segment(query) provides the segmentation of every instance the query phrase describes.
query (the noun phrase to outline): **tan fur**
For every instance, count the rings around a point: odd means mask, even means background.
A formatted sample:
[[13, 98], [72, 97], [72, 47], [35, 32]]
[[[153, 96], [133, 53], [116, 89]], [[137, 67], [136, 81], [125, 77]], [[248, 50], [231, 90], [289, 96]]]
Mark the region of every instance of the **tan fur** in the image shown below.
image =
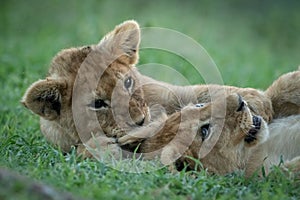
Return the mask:
[[291, 72], [284, 75], [283, 75], [268, 88], [265, 93], [271, 99], [273, 106], [274, 114], [274, 118], [276, 118], [288, 116], [295, 114], [299, 114], [300, 112], [300, 71], [295, 71], [297, 72]]
[[[101, 137], [118, 137], [124, 134], [115, 122], [114, 111], [112, 109], [114, 103], [119, 103], [118, 108], [123, 107], [125, 111], [118, 111], [118, 116], [124, 114], [124, 112], [129, 112], [133, 125], [146, 123], [149, 119], [148, 107], [145, 102], [143, 96], [143, 92], [140, 88], [139, 81], [136, 76], [136, 71], [133, 65], [138, 61], [138, 50], [140, 34], [137, 23], [133, 21], [127, 21], [117, 27], [103, 38], [99, 44], [84, 47], [67, 49], [60, 52], [54, 57], [50, 65], [48, 76], [44, 80], [40, 80], [34, 83], [27, 89], [21, 102], [29, 109], [35, 113], [41, 116], [40, 121], [42, 133], [45, 135], [46, 139], [66, 152], [70, 150], [72, 146], [82, 145], [83, 141], [88, 143], [91, 138], [91, 132], [99, 136], [100, 140], [102, 141]], [[102, 130], [90, 130], [84, 133], [84, 137], [80, 138], [74, 123], [74, 119], [72, 107], [77, 106], [85, 112], [96, 113], [100, 125]], [[107, 104], [106, 108], [93, 111], [92, 107], [87, 105], [95, 102], [95, 99], [100, 99]], [[123, 86], [124, 82], [130, 76], [134, 82], [128, 90]], [[96, 88], [90, 91], [88, 95], [83, 95], [86, 89], [98, 82]], [[82, 101], [85, 105], [74, 105], [74, 95]], [[74, 88], [75, 80], [78, 85], [78, 91]], [[98, 77], [98, 71], [102, 71], [102, 76]], [[126, 115], [124, 121], [129, 121]], [[111, 99], [114, 94], [115, 102]], [[79, 151], [84, 151], [81, 147]], [[129, 99], [127, 102], [123, 99]], [[84, 124], [85, 128], [88, 125]]]
[[[271, 101], [263, 93], [253, 89], [245, 89], [227, 86], [209, 85], [211, 86], [202, 85], [181, 87], [159, 82], [139, 74], [134, 66], [138, 58], [138, 48], [140, 40], [140, 30], [138, 24], [133, 21], [128, 21], [117, 26], [113, 31], [109, 33], [96, 45], [62, 50], [52, 60], [47, 78], [34, 83], [27, 89], [21, 102], [29, 109], [40, 116], [41, 129], [46, 139], [66, 152], [70, 150], [71, 146], [80, 146], [84, 143], [89, 143], [92, 133], [96, 135], [117, 138], [125, 134], [126, 124], [140, 124], [144, 121], [146, 125], [150, 118], [147, 103], [152, 107], [157, 104], [162, 105], [168, 114], [174, 113], [189, 103], [204, 102], [210, 102], [211, 98], [222, 93], [228, 93], [237, 92], [250, 102], [249, 105], [254, 113], [263, 116], [266, 121], [270, 121], [272, 117]], [[96, 99], [102, 99], [110, 106], [106, 109], [93, 111], [86, 106]], [[130, 76], [135, 80], [135, 88], [128, 92], [124, 90], [123, 81]], [[88, 118], [80, 119], [83, 114], [87, 116], [96, 115], [98, 120]], [[77, 123], [77, 127], [75, 127], [74, 119]], [[74, 113], [74, 107], [78, 112]], [[129, 98], [128, 103], [124, 100]], [[129, 111], [130, 116], [126, 115]], [[79, 137], [78, 130], [81, 134]]]
[[[224, 174], [239, 170], [246, 170], [246, 176], [250, 176], [256, 171], [260, 172], [261, 167], [264, 166], [267, 174], [273, 165], [279, 165], [281, 160], [283, 163], [282, 167], [299, 174], [300, 170], [300, 112], [299, 97], [300, 85], [299, 83], [300, 71], [295, 71], [281, 76], [265, 92], [266, 96], [271, 98], [274, 106], [286, 107], [285, 109], [276, 109], [275, 118], [267, 127], [267, 121], [262, 122], [263, 126], [256, 135], [256, 139], [247, 145], [243, 139], [248, 136], [242, 127], [252, 127], [248, 120], [240, 120], [241, 113], [235, 112], [234, 107], [230, 106], [234, 100], [230, 92], [234, 91], [244, 92], [244, 96], [247, 96], [247, 91], [239, 88], [234, 88], [229, 92], [227, 90], [228, 87], [224, 87], [228, 96], [225, 104], [221, 104], [222, 96], [216, 96], [222, 93], [216, 89], [214, 101], [201, 108], [195, 108], [187, 107], [172, 115], [163, 123], [157, 124], [153, 131], [149, 130], [140, 132], [136, 130], [131, 134], [122, 137], [117, 141], [121, 144], [125, 144], [140, 141], [140, 152], [143, 152], [147, 158], [152, 158], [159, 155], [163, 164], [170, 164], [176, 160], [176, 164], [182, 167], [183, 163], [189, 164], [189, 168], [195, 168], [195, 162], [187, 157], [191, 157], [200, 160], [204, 168], [211, 172], [219, 174]], [[194, 127], [199, 131], [199, 127], [209, 121], [208, 119], [215, 119], [215, 114], [209, 108], [213, 105], [223, 105], [214, 107], [221, 112], [226, 109], [226, 115], [222, 115], [225, 122], [224, 127], [222, 127], [221, 134], [215, 145], [210, 149], [200, 140]], [[256, 101], [257, 96], [253, 95], [248, 95], [249, 102], [244, 114], [244, 119], [250, 119], [253, 114], [257, 114], [251, 108], [251, 104], [257, 105]], [[204, 158], [198, 153], [204, 151], [210, 151]], [[216, 129], [211, 128], [212, 135], [216, 135]], [[206, 96], [206, 92], [202, 93], [204, 99]], [[186, 127], [180, 130], [179, 126]], [[219, 86], [206, 86], [210, 88]], [[180, 87], [175, 92], [180, 92]], [[156, 101], [162, 101], [158, 97]], [[283, 118], [277, 118], [280, 116], [286, 116]], [[291, 101], [294, 105], [291, 108]], [[270, 130], [270, 137], [267, 136]], [[188, 117], [183, 118], [183, 114]]]
[[[141, 132], [135, 131], [128, 135], [121, 137], [118, 142], [123, 145], [131, 143], [135, 140], [140, 141], [139, 150], [147, 159], [151, 159], [155, 157], [160, 157], [162, 164], [172, 164], [175, 160], [175, 165], [180, 169], [184, 164], [188, 164], [188, 169], [195, 169], [195, 162], [190, 157], [201, 161], [202, 167], [209, 172], [222, 175], [233, 172], [237, 170], [245, 170], [246, 176], [250, 176], [255, 172], [261, 173], [262, 165], [268, 174], [272, 166], [278, 165], [283, 161], [282, 167], [287, 169], [297, 174], [300, 172], [300, 115], [294, 115], [284, 118], [275, 120], [269, 125], [262, 119], [261, 126], [257, 133], [249, 131], [253, 126], [252, 121], [253, 115], [247, 105], [242, 111], [237, 111], [239, 106], [238, 95], [232, 94], [226, 98], [226, 105], [219, 100], [207, 104], [201, 108], [197, 108], [194, 106], [187, 106], [180, 112], [174, 113], [164, 122], [160, 124], [156, 124], [155, 128], [149, 126], [154, 131]], [[202, 141], [200, 130], [202, 126], [209, 123], [210, 125], [210, 136]], [[224, 115], [212, 112], [213, 106], [216, 110], [220, 109], [220, 113], [225, 109]], [[204, 156], [200, 153], [207, 152]], [[199, 165], [197, 169], [202, 169]]]
[[[207, 85], [183, 86], [176, 86], [154, 80], [140, 74], [134, 66], [138, 59], [138, 49], [140, 38], [140, 30], [138, 24], [133, 21], [127, 21], [117, 27], [103, 38], [99, 44], [84, 47], [67, 49], [57, 54], [52, 61], [47, 78], [33, 83], [27, 90], [22, 100], [23, 104], [29, 109], [40, 116], [41, 129], [46, 139], [66, 152], [70, 150], [71, 146], [78, 146], [78, 152], [90, 156], [83, 144], [93, 148], [98, 144], [109, 149], [115, 154], [120, 151], [113, 138], [119, 138], [125, 135], [127, 130], [140, 131], [136, 124], [147, 126], [142, 127], [143, 134], [150, 133], [151, 127], [158, 129], [164, 127], [169, 136], [165, 135], [155, 142], [158, 145], [166, 144], [174, 136], [174, 132], [179, 131], [178, 140], [182, 148], [177, 148], [177, 141], [170, 148], [166, 148], [162, 155], [164, 163], [168, 163], [173, 156], [169, 156], [175, 150], [177, 156], [188, 147], [191, 128], [195, 132], [198, 127], [198, 109], [183, 110], [184, 115], [178, 111], [191, 103], [208, 103], [217, 101], [233, 93], [239, 93], [248, 104], [249, 111], [245, 112], [245, 116], [256, 115], [262, 116], [266, 122], [271, 122], [273, 114], [272, 103], [270, 97], [271, 91], [266, 96], [263, 92], [249, 88], [240, 88], [229, 86]], [[157, 104], [162, 106], [168, 114], [176, 113], [169, 118], [170, 126], [158, 126], [167, 117], [163, 114], [150, 124], [146, 125], [150, 118], [148, 104], [151, 108]], [[102, 99], [108, 106], [104, 109], [93, 110], [89, 105], [96, 99]], [[124, 89], [124, 81], [130, 76], [135, 81], [134, 87], [129, 90]], [[198, 156], [197, 150], [189, 149], [186, 154]], [[228, 165], [228, 169], [234, 169], [236, 165], [244, 166], [243, 162], [238, 164]], [[243, 136], [238, 134], [238, 138], [233, 141], [236, 146]], [[199, 142], [193, 142], [192, 146], [197, 149], [201, 146]], [[181, 117], [188, 121], [182, 120], [182, 125], [175, 125]], [[88, 116], [84, 119], [80, 118], [81, 112]], [[250, 117], [246, 117], [248, 122], [242, 121], [237, 122], [248, 124]], [[195, 112], [190, 124], [188, 119]], [[243, 130], [249, 129], [248, 125], [244, 125]], [[227, 133], [225, 144], [230, 138]], [[253, 142], [250, 146], [256, 145], [257, 140]], [[80, 111], [74, 114], [74, 108]], [[230, 126], [224, 132], [230, 132]], [[228, 124], [232, 118], [225, 120]], [[212, 155], [219, 153], [215, 150]], [[211, 159], [208, 163], [213, 166]], [[90, 118], [93, 115], [98, 119]], [[230, 122], [236, 125], [237, 121]], [[233, 147], [232, 154], [236, 152]], [[76, 128], [74, 121], [78, 123]], [[152, 115], [156, 117], [155, 111]], [[128, 102], [123, 100], [128, 98]], [[233, 161], [239, 159], [235, 157]]]
[[248, 161], [246, 169], [246, 175], [249, 176], [255, 172], [260, 172], [261, 167], [264, 166], [267, 174], [273, 165], [279, 166], [281, 164], [286, 167], [295, 172], [300, 172], [300, 158], [299, 160], [300, 152], [300, 115], [291, 115], [291, 116], [274, 120], [269, 126], [270, 135], [269, 139], [265, 142], [257, 146]]
[[[195, 163], [185, 156], [193, 157], [200, 160], [203, 165], [209, 171], [214, 173], [223, 174], [239, 169], [245, 168], [246, 163], [252, 152], [254, 146], [265, 141], [268, 136], [268, 131], [266, 122], [262, 119], [261, 128], [252, 136], [250, 130], [253, 129], [253, 123], [252, 121], [253, 115], [246, 103], [242, 109], [238, 110], [241, 104], [240, 96], [236, 94], [229, 94], [224, 104], [222, 97], [210, 103], [207, 103], [204, 107], [198, 108], [194, 105], [185, 107], [181, 112], [174, 113], [164, 122], [164, 126], [153, 136], [142, 141], [139, 147], [141, 152], [146, 154], [146, 158], [152, 158], [159, 155], [163, 164], [170, 164], [175, 161], [178, 163], [183, 162], [188, 163], [190, 168], [194, 169]], [[209, 123], [210, 134], [207, 139], [202, 140], [200, 128]], [[127, 144], [127, 139], [134, 136], [131, 134], [131, 136], [127, 135], [119, 139], [118, 143]], [[201, 155], [201, 152], [205, 152], [205, 148], [212, 148], [207, 155]], [[245, 140], [246, 137], [254, 137], [249, 140]], [[214, 109], [220, 112], [213, 112]], [[142, 135], [135, 135], [140, 138]], [[159, 149], [162, 151], [154, 152]]]
[[146, 99], [150, 106], [153, 104], [158, 104], [163, 106], [168, 114], [172, 114], [173, 112], [178, 111], [182, 108], [190, 103], [206, 103], [210, 101], [232, 93], [237, 93], [241, 95], [248, 103], [249, 107], [254, 114], [262, 116], [267, 122], [271, 121], [273, 116], [273, 111], [270, 98], [264, 94], [264, 92], [251, 88], [240, 88], [232, 86], [216, 85], [203, 85], [181, 86], [176, 86], [161, 82], [156, 81], [147, 77], [143, 76], [143, 89]]

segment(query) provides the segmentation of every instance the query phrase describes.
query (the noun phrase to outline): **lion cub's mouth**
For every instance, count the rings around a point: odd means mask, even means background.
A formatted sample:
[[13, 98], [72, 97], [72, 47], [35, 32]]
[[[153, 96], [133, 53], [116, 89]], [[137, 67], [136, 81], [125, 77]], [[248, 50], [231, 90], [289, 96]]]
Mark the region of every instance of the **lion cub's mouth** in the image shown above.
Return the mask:
[[261, 128], [262, 120], [263, 119], [259, 116], [253, 116], [252, 119], [253, 127], [249, 130], [247, 135], [245, 139], [245, 141], [249, 143], [252, 142], [257, 139], [257, 134]]

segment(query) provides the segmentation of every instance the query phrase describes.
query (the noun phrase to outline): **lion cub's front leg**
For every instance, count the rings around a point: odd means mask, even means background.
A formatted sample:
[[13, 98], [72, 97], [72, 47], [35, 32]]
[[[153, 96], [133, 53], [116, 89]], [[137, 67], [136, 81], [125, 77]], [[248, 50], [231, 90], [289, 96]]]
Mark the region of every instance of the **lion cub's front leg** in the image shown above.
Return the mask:
[[118, 143], [121, 146], [130, 144], [135, 143], [139, 143], [139, 152], [143, 154], [146, 159], [152, 159], [156, 157], [160, 158], [162, 164], [168, 165], [172, 163], [182, 156], [193, 142], [196, 136], [199, 125], [199, 108], [192, 106], [187, 106], [181, 110], [171, 115], [164, 121], [157, 121], [153, 122], [147, 126], [135, 130], [130, 134], [119, 138]]
[[141, 142], [142, 141], [147, 138], [151, 137], [162, 129], [168, 117], [164, 108], [157, 104], [150, 107], [150, 112], [151, 120], [152, 121], [147, 124], [140, 127], [137, 127], [127, 132], [128, 133], [124, 136], [120, 137], [117, 139], [118, 143], [119, 144], [123, 146], [128, 144], [137, 143]]
[[290, 161], [286, 162], [284, 165], [284, 167], [288, 169], [288, 170], [292, 172], [296, 175], [299, 180], [300, 178], [300, 156], [299, 156], [297, 157], [296, 157]]

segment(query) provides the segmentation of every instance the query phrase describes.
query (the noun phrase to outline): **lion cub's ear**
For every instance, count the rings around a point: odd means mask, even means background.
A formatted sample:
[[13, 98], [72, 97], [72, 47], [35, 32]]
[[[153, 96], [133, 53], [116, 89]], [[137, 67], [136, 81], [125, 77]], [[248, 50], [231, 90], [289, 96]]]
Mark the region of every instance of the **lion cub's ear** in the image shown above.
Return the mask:
[[29, 109], [35, 113], [48, 120], [53, 120], [57, 118], [60, 114], [61, 106], [61, 101], [62, 91], [66, 90], [66, 82], [52, 79], [47, 78], [49, 79], [41, 80], [40, 80], [34, 83], [28, 88], [23, 97], [21, 101], [21, 102], [25, 107]]
[[99, 42], [98, 46], [107, 50], [113, 55], [117, 57], [120, 62], [127, 64], [136, 64], [138, 60], [138, 50], [140, 42], [140, 28], [138, 24], [138, 23], [133, 20], [128, 20], [130, 21], [126, 21], [119, 25], [115, 27], [113, 31], [109, 33]]

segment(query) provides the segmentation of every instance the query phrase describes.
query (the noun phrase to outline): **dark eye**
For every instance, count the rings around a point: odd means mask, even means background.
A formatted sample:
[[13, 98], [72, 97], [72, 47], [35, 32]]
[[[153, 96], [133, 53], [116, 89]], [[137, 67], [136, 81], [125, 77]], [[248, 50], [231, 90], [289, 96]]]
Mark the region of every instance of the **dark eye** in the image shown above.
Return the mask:
[[241, 96], [239, 94], [238, 96], [239, 106], [237, 110], [237, 112], [242, 111], [244, 110], [245, 106], [245, 102]]
[[202, 139], [203, 142], [209, 135], [210, 133], [210, 125], [208, 124], [206, 124], [202, 126], [198, 131], [198, 132], [200, 135]]
[[239, 104], [239, 108], [237, 109], [238, 113], [239, 111], [243, 111], [245, 106], [245, 102], [243, 101]]
[[194, 106], [199, 107], [200, 107], [200, 108], [205, 106], [205, 104], [203, 103], [199, 103]]
[[102, 108], [108, 107], [108, 105], [104, 102], [105, 101], [101, 99], [97, 99], [93, 101], [88, 105], [91, 109], [96, 110], [98, 110]]
[[130, 77], [129, 77], [125, 79], [124, 83], [124, 87], [127, 89], [131, 88], [133, 84], [133, 79]]

